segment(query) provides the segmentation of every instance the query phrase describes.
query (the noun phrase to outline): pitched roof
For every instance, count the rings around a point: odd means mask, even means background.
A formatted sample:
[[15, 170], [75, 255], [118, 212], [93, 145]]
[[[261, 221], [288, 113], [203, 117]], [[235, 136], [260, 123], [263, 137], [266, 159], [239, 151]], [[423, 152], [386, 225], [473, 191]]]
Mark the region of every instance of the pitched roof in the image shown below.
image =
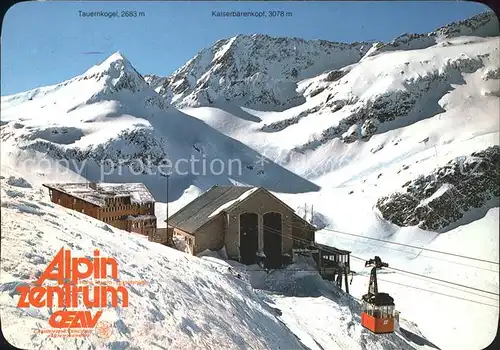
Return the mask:
[[250, 191], [254, 192], [258, 188], [241, 186], [214, 186], [189, 203], [170, 217], [168, 221], [169, 226], [173, 226], [189, 233], [193, 233], [199, 228], [209, 221], [219, 213], [223, 211], [222, 207], [226, 209], [233, 204], [236, 200]]
[[189, 203], [170, 217], [168, 222], [169, 226], [173, 226], [189, 233], [195, 233], [196, 230], [223, 212], [228, 212], [237, 206], [258, 191], [263, 191], [290, 210], [295, 217], [304, 222], [312, 229], [316, 231], [316, 227], [306, 221], [296, 214], [294, 209], [289, 206], [284, 202], [264, 188], [260, 187], [238, 186], [214, 186]]
[[45, 187], [62, 192], [74, 197], [95, 205], [102, 207], [106, 205], [106, 199], [111, 198], [126, 197], [130, 196], [131, 202], [139, 204], [154, 203], [155, 199], [144, 184], [140, 183], [53, 183], [49, 184], [43, 184]]

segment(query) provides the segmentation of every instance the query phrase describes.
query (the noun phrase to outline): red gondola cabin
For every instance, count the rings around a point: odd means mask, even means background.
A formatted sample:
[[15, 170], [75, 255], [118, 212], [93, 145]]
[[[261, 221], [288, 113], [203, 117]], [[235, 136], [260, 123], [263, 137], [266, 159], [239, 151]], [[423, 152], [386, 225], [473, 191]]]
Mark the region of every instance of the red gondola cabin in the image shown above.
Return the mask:
[[394, 327], [395, 309], [394, 300], [388, 293], [379, 293], [376, 272], [376, 270], [384, 267], [388, 267], [387, 263], [382, 262], [380, 258], [376, 255], [375, 259], [371, 259], [365, 263], [365, 267], [373, 266], [371, 272], [368, 293], [362, 296], [363, 302], [362, 307], [361, 320], [362, 326], [366, 328], [372, 332], [377, 334], [382, 333], [390, 333], [394, 331]]
[[390, 333], [394, 331], [394, 317], [395, 313], [394, 310], [395, 306], [392, 297], [385, 293], [378, 293], [378, 295], [370, 295], [372, 296], [365, 295], [363, 298], [363, 311], [361, 315], [361, 321], [363, 326], [374, 333]]

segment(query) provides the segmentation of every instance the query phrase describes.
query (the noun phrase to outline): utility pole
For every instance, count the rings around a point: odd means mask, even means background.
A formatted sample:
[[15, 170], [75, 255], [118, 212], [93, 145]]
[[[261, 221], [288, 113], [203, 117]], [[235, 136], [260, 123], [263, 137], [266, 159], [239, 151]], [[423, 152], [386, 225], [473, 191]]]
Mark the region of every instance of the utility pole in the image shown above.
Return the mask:
[[169, 211], [169, 180], [170, 174], [165, 174], [167, 175], [161, 174], [159, 175], [166, 178], [166, 221], [165, 219], [166, 225], [166, 231], [168, 235], [168, 231]]
[[166, 177], [166, 222], [167, 232], [168, 234], [168, 230], [169, 212], [169, 180], [170, 174], [167, 174]]
[[313, 209], [313, 205], [311, 205], [311, 219], [310, 223], [312, 224], [314, 220], [313, 217], [314, 212]]

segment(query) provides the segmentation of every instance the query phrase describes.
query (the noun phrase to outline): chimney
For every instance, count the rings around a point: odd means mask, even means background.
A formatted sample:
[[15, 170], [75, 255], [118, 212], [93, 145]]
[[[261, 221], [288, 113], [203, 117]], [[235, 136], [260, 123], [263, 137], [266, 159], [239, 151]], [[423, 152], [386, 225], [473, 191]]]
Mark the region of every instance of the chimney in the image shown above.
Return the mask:
[[96, 190], [97, 190], [97, 183], [93, 182], [90, 182], [89, 185], [90, 188]]

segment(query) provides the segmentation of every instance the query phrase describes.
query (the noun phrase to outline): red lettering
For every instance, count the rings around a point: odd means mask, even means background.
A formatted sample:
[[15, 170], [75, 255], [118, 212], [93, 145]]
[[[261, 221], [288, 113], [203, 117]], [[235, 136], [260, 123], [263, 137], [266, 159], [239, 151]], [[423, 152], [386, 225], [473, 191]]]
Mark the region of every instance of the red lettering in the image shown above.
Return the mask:
[[18, 302], [17, 307], [22, 308], [26, 308], [30, 307], [30, 305], [28, 301], [28, 296], [30, 291], [30, 287], [26, 285], [22, 285], [24, 286], [17, 286], [16, 289], [20, 294], [20, 297]]
[[[52, 280], [57, 280], [59, 285], [64, 283], [64, 268], [63, 270], [64, 264], [64, 248], [61, 248], [54, 258], [35, 283], [41, 286], [46, 279]], [[57, 266], [57, 272], [53, 271]]]
[[68, 328], [73, 318], [76, 313], [76, 311], [57, 311], [53, 313], [49, 319], [49, 325], [54, 328]]
[[45, 288], [41, 286], [37, 286], [30, 289], [29, 294], [29, 302], [32, 307], [37, 307], [37, 308], [46, 306], [45, 304], [45, 300], [42, 300], [46, 293], [46, 288]]
[[50, 326], [56, 328], [94, 328], [101, 316], [103, 311], [97, 311], [93, 317], [90, 311], [66, 311], [62, 310], [58, 311], [51, 315], [49, 322]]
[[[93, 271], [93, 267], [92, 262], [87, 258], [73, 258], [72, 261], [72, 275], [71, 280], [76, 284], [79, 280], [84, 279], [91, 276]], [[86, 271], [82, 272], [79, 271], [79, 265], [82, 264], [86, 265]]]

